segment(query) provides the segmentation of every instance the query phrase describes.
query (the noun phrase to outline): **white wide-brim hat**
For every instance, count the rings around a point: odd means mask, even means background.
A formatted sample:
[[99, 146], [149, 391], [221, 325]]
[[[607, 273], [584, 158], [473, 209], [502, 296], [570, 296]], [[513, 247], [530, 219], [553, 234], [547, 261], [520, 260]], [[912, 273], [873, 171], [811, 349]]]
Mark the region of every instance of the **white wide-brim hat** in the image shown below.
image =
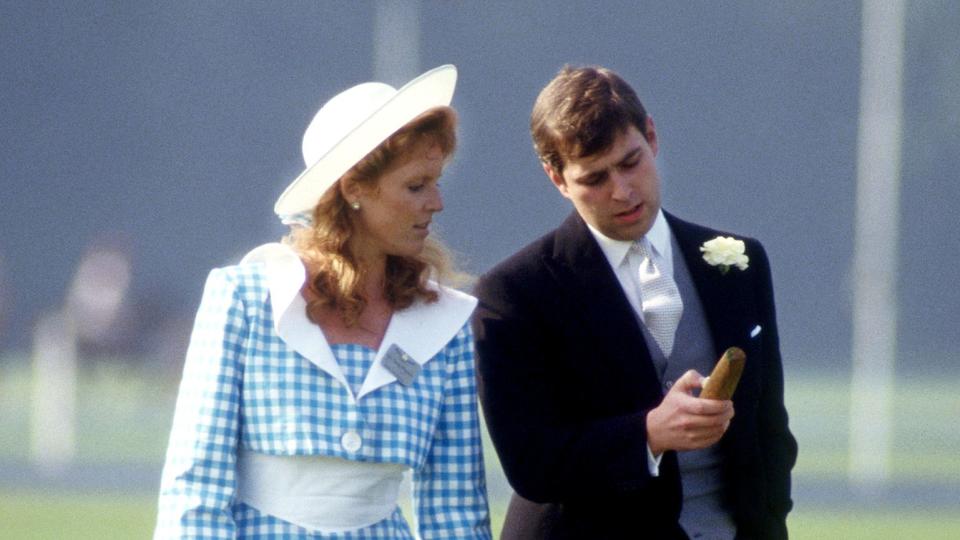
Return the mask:
[[449, 106], [456, 86], [457, 71], [454, 65], [443, 65], [419, 75], [398, 90], [381, 82], [370, 82], [357, 85], [342, 92], [331, 99], [317, 112], [304, 134], [302, 148], [306, 169], [284, 191], [275, 203], [274, 212], [282, 218], [310, 211], [327, 190], [352, 167], [403, 126], [430, 109]]

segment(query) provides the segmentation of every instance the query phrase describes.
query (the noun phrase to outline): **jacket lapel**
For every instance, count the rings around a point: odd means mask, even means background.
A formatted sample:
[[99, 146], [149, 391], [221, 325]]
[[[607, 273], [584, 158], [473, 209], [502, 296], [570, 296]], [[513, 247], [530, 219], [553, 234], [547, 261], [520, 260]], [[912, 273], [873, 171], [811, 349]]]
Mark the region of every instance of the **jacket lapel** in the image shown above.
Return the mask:
[[473, 296], [429, 282], [431, 287], [435, 288], [439, 294], [437, 302], [428, 304], [419, 300], [409, 307], [393, 314], [373, 364], [369, 370], [357, 397], [359, 399], [379, 388], [397, 380], [396, 376], [384, 365], [384, 357], [391, 346], [396, 345], [422, 367], [433, 358], [453, 339], [470, 317], [478, 301]]
[[287, 346], [301, 355], [320, 369], [336, 379], [353, 398], [348, 382], [321, 330], [306, 317], [306, 302], [301, 295], [300, 291], [306, 279], [306, 271], [297, 254], [288, 246], [276, 242], [259, 246], [244, 256], [240, 264], [260, 263], [265, 265], [265, 273], [273, 311], [274, 329]]
[[657, 381], [656, 373], [637, 318], [604, 254], [580, 216], [574, 211], [557, 230], [553, 252], [546, 258], [545, 263], [562, 288], [564, 296], [570, 300], [570, 305], [584, 314], [577, 319], [588, 326], [582, 334], [591, 337], [598, 345], [615, 348], [626, 361], [615, 368], [630, 376], [638, 377], [647, 381]]
[[361, 388], [355, 397], [335, 356], [320, 327], [310, 321], [306, 315], [306, 302], [300, 293], [306, 274], [302, 263], [296, 253], [288, 246], [272, 243], [258, 247], [244, 257], [240, 264], [262, 263], [267, 268], [265, 272], [274, 314], [274, 329], [286, 345], [338, 381], [354, 401], [381, 387], [396, 381], [396, 377], [383, 365], [384, 356], [391, 345], [396, 345], [422, 367], [452, 339], [466, 322], [476, 305], [475, 297], [429, 282], [438, 292], [438, 302], [428, 304], [422, 301], [393, 314], [373, 364], [368, 371]]
[[743, 309], [746, 291], [743, 274], [733, 270], [724, 275], [715, 267], [708, 264], [703, 260], [700, 247], [703, 243], [717, 236], [718, 232], [681, 220], [664, 211], [688, 269], [702, 304], [716, 349], [716, 354], [731, 346], [742, 346], [747, 336], [742, 330], [743, 320]]

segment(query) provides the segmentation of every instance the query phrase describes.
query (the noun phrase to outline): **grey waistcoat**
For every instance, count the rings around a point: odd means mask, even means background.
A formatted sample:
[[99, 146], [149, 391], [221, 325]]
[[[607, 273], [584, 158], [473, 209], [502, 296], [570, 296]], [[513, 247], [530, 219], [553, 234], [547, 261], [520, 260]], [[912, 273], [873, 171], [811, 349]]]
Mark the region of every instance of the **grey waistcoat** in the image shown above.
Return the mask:
[[[674, 275], [683, 303], [683, 313], [679, 323], [672, 353], [667, 358], [642, 323], [644, 337], [664, 392], [689, 369], [696, 369], [701, 375], [708, 376], [716, 361], [713, 343], [703, 309], [681, 252], [672, 236]], [[735, 538], [736, 528], [729, 511], [722, 506], [721, 499], [723, 484], [720, 465], [722, 460], [716, 445], [702, 450], [678, 452], [683, 492], [683, 505], [680, 518], [680, 524], [692, 539], [729, 540]]]

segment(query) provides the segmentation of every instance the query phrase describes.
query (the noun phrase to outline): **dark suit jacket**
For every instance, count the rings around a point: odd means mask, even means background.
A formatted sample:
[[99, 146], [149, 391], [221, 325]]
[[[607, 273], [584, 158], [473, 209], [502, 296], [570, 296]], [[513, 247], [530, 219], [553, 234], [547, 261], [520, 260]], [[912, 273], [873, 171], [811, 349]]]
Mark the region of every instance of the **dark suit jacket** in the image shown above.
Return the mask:
[[[676, 452], [666, 452], [657, 478], [648, 472], [645, 415], [662, 401], [663, 394], [636, 317], [604, 255], [576, 211], [561, 226], [510, 257], [481, 278], [475, 291], [481, 302], [474, 318], [480, 395], [487, 424], [508, 480], [519, 495], [537, 503], [548, 503], [553, 526], [549, 538], [687, 538], [678, 525], [682, 496]], [[783, 403], [783, 380], [769, 264], [761, 243], [743, 236], [750, 261], [747, 271], [732, 269], [725, 275], [704, 261], [698, 247], [721, 233], [666, 215], [681, 250], [673, 257], [684, 257], [703, 305], [718, 357], [728, 346], [740, 346], [747, 354], [746, 366], [734, 398], [735, 416], [721, 443], [726, 487], [724, 500], [733, 513], [740, 538], [786, 538], [785, 515], [791, 510], [790, 473], [797, 451]], [[757, 324], [763, 328], [759, 338], [751, 340], [748, 335]]]

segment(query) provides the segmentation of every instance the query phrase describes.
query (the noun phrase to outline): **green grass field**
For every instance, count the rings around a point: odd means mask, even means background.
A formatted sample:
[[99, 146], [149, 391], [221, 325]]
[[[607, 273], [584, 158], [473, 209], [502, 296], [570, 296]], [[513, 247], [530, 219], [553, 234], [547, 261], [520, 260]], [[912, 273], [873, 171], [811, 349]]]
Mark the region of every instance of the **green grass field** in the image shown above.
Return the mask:
[[[3, 529], [2, 537], [11, 539], [92, 540], [150, 538], [155, 517], [155, 501], [152, 495], [134, 495], [92, 496], [74, 493], [41, 493], [29, 491], [14, 491], [0, 494], [0, 523]], [[834, 540], [900, 540], [918, 538], [929, 540], [955, 540], [960, 537], [960, 511], [952, 514], [911, 511], [870, 510], [853, 513], [822, 511], [797, 511], [789, 517], [790, 537], [796, 540]], [[503, 506], [495, 502], [492, 509], [494, 530], [499, 531], [503, 518]]]
[[[77, 442], [79, 463], [136, 464], [160, 469], [174, 400], [175, 383], [129, 368], [103, 367], [84, 371], [78, 385]], [[149, 538], [155, 518], [155, 493], [106, 493], [67, 488], [53, 492], [27, 486], [6, 486], [0, 482], [0, 538], [23, 539]], [[960, 483], [960, 429], [953, 420], [960, 417], [960, 396], [946, 379], [901, 381], [894, 396], [893, 481], [929, 482], [931, 486]], [[844, 505], [832, 508], [814, 498], [796, 500], [797, 507], [788, 520], [792, 539], [960, 539], [960, 504], [930, 509]], [[799, 481], [842, 481], [846, 465], [848, 391], [845, 380], [821, 375], [788, 376], [788, 406], [791, 416], [791, 426], [800, 443], [800, 455], [794, 474]], [[20, 361], [0, 363], [0, 467], [27, 467], [31, 379]], [[499, 528], [507, 501], [491, 499], [495, 532]], [[503, 475], [488, 448], [488, 476]]]
[[78, 493], [44, 493], [35, 491], [13, 490], [0, 493], [0, 537], [13, 540], [28, 539], [48, 539], [52, 540], [71, 539], [77, 540], [150, 538], [156, 514], [155, 498], [149, 494], [103, 496]]

